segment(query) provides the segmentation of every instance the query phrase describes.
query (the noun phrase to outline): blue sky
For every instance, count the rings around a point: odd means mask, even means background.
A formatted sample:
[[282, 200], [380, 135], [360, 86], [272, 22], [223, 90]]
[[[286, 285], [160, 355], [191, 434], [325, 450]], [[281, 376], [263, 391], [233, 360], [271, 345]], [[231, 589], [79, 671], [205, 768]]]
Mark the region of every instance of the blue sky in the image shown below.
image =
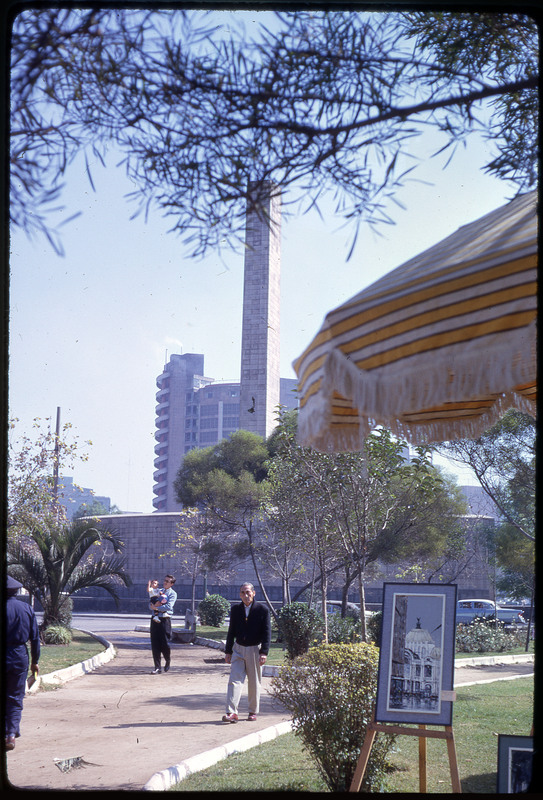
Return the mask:
[[[65, 254], [59, 257], [45, 240], [29, 241], [21, 231], [12, 231], [11, 245], [10, 348], [10, 413], [20, 419], [20, 429], [29, 432], [34, 417], [53, 417], [60, 406], [62, 422], [70, 422], [80, 439], [93, 441], [88, 460], [73, 472], [75, 482], [108, 497], [124, 511], [152, 512], [156, 378], [171, 353], [203, 352], [206, 374], [218, 380], [239, 380], [240, 369], [243, 262], [242, 254], [212, 254], [203, 261], [192, 259], [177, 235], [167, 233], [171, 223], [156, 213], [130, 220], [134, 207], [125, 197], [134, 187], [116, 164], [121, 156], [111, 151], [105, 169], [97, 162], [93, 167], [94, 192], [89, 182], [82, 157], [68, 169], [63, 200], [66, 217], [79, 210], [83, 214], [65, 226], [62, 238]], [[398, 195], [406, 210], [391, 204], [388, 210], [397, 224], [382, 226], [377, 237], [368, 226], [361, 229], [353, 256], [347, 263], [351, 233], [334, 214], [331, 201], [321, 204], [324, 221], [314, 212], [282, 223], [281, 360], [283, 377], [295, 377], [291, 365], [318, 330], [326, 313], [390, 270], [444, 238], [459, 228], [507, 202], [515, 193], [510, 185], [485, 175], [480, 168], [490, 156], [487, 145], [478, 138], [460, 150], [444, 171], [445, 156], [429, 159], [441, 142], [434, 136], [417, 144], [421, 164], [413, 176], [423, 182], [409, 182]], [[460, 482], [474, 482], [462, 474]]]

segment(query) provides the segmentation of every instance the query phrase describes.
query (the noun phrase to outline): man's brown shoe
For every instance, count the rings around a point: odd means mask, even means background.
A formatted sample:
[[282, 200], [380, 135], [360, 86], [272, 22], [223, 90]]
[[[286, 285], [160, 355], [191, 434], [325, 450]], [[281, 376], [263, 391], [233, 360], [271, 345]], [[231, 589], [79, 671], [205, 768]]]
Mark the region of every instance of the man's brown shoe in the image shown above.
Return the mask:
[[238, 721], [238, 715], [235, 713], [229, 713], [231, 714], [226, 714], [222, 717], [222, 721], [224, 722], [233, 723], [237, 723]]
[[256, 721], [257, 719], [257, 715], [254, 713], [250, 713], [248, 717], [248, 721]]

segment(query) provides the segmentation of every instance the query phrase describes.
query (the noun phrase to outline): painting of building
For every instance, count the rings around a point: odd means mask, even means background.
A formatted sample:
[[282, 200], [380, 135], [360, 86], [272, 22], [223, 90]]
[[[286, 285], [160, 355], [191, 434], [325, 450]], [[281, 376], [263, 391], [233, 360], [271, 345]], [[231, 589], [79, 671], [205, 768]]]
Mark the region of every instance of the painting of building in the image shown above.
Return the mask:
[[405, 711], [421, 711], [440, 714], [440, 698], [442, 666], [444, 619], [444, 595], [409, 595], [395, 594], [393, 632], [392, 639], [389, 695], [387, 708]]

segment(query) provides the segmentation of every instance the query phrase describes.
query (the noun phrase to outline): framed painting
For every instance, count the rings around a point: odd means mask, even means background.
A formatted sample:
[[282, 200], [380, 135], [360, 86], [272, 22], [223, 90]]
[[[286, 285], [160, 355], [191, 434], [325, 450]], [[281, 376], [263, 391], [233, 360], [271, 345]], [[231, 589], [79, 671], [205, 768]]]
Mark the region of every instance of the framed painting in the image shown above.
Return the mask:
[[497, 784], [497, 793], [527, 793], [532, 775], [533, 753], [533, 739], [529, 736], [500, 735], [498, 737], [498, 761]]
[[454, 675], [456, 604], [457, 586], [450, 585], [384, 583], [382, 628], [375, 717], [376, 721], [436, 725], [451, 725]]

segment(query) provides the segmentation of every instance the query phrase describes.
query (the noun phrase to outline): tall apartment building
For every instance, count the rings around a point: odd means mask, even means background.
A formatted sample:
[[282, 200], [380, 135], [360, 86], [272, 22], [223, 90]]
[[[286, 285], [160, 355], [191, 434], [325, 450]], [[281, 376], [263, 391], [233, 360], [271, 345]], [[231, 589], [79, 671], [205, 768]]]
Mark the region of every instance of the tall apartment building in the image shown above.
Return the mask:
[[[180, 510], [181, 506], [176, 500], [173, 484], [184, 455], [192, 449], [214, 445], [240, 428], [240, 405], [241, 383], [219, 383], [204, 375], [204, 356], [200, 354], [173, 354], [157, 379], [156, 410], [154, 493], [153, 504], [155, 511], [168, 512]], [[280, 379], [280, 391], [278, 403], [288, 408], [296, 408], [296, 379]]]
[[178, 470], [187, 444], [197, 446], [197, 406], [193, 401], [195, 393], [202, 387], [213, 381], [203, 376], [204, 356], [200, 354], [187, 354], [183, 356], [173, 355], [157, 380], [156, 413], [154, 490], [153, 504], [156, 511], [175, 510], [180, 506], [174, 498], [173, 481]]

